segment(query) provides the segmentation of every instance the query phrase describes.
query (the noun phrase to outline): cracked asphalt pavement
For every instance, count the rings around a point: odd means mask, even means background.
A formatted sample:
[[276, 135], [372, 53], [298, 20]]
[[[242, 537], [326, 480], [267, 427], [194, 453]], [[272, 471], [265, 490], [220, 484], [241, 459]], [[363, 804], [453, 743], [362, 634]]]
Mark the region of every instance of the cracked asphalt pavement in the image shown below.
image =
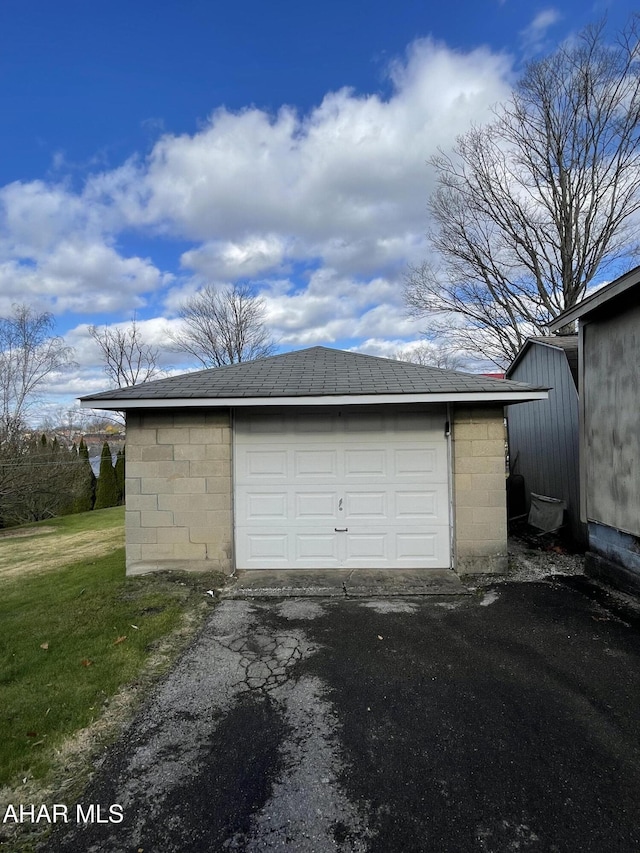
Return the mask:
[[501, 583], [455, 598], [225, 600], [212, 613], [203, 630], [116, 744], [106, 752], [82, 803], [121, 804], [123, 822], [60, 825], [40, 850], [55, 853], [197, 853], [201, 851], [256, 851], [397, 853], [513, 853], [517, 851], [638, 853], [640, 846], [640, 618], [637, 609], [580, 576], [532, 583]]

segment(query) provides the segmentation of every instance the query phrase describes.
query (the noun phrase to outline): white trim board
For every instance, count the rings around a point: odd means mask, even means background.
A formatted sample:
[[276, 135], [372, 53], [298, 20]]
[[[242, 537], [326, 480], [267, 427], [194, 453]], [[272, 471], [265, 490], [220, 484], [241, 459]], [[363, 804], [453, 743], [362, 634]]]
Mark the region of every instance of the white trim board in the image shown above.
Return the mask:
[[208, 398], [141, 398], [81, 399], [80, 403], [83, 408], [111, 410], [186, 408], [229, 408], [273, 406], [324, 406], [413, 404], [418, 403], [428, 404], [457, 403], [490, 403], [505, 404], [548, 399], [548, 390], [527, 391], [434, 393], [430, 394], [389, 394], [318, 396], [291, 396]]

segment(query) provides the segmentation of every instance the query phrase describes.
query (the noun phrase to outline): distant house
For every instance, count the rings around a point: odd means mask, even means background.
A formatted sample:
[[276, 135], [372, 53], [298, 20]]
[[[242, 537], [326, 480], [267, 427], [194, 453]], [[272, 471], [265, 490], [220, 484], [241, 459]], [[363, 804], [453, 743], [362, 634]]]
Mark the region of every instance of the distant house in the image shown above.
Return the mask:
[[579, 375], [581, 519], [588, 524], [587, 572], [607, 579], [620, 585], [640, 592], [640, 268], [637, 267], [556, 318], [550, 328], [555, 330], [578, 320]]
[[513, 474], [521, 474], [524, 479], [526, 510], [530, 507], [531, 493], [561, 500], [566, 504], [565, 520], [574, 539], [581, 544], [586, 544], [586, 528], [580, 517], [579, 448], [578, 335], [532, 337], [527, 340], [506, 372], [508, 379], [550, 388], [548, 399], [507, 407], [510, 467]]

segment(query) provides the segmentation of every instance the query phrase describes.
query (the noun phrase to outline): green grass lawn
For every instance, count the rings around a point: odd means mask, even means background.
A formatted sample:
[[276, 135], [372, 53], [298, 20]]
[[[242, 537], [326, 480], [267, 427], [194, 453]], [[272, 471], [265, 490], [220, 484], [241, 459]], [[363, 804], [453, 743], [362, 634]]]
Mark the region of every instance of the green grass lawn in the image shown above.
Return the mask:
[[10, 566], [12, 548], [18, 560], [27, 551], [37, 554], [22, 574], [0, 575], [0, 785], [15, 789], [24, 778], [46, 781], [54, 766], [56, 749], [76, 731], [89, 725], [100, 716], [109, 697], [138, 677], [158, 643], [177, 629], [187, 611], [202, 613], [213, 600], [203, 593], [221, 577], [176, 573], [125, 578], [124, 547], [114, 547], [94, 558], [88, 557], [83, 543], [81, 560], [73, 545], [74, 537], [83, 542], [93, 532], [104, 543], [104, 531], [120, 531], [123, 525], [122, 507], [42, 522], [43, 532], [39, 534], [37, 525], [30, 525], [25, 536], [0, 538], [0, 565]]

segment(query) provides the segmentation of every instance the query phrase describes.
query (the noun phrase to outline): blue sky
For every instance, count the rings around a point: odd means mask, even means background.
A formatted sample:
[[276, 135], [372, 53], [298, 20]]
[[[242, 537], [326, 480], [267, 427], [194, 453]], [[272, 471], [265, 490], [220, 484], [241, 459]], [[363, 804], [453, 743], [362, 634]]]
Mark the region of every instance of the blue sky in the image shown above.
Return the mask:
[[[542, 3], [502, 0], [430, 4], [416, 0], [326, 0], [321, 4], [294, 2], [224, 4], [202, 0], [89, 3], [79, 0], [4, 0], [0, 6], [0, 276], [0, 314], [19, 301], [54, 313], [57, 332], [75, 347], [78, 366], [71, 374], [54, 378], [46, 391], [50, 407], [68, 407], [75, 396], [107, 386], [87, 325], [127, 323], [135, 313], [148, 340], [163, 348], [181, 300], [206, 282], [249, 281], [266, 302], [268, 324], [283, 351], [322, 343], [387, 356], [419, 342], [421, 325], [405, 317], [401, 286], [407, 265], [426, 257], [427, 200], [434, 181], [426, 160], [472, 124], [488, 119], [490, 106], [505, 97], [523, 65], [606, 13], [611, 31], [623, 25], [634, 6], [627, 0]], [[163, 364], [176, 370], [191, 366], [180, 356], [163, 350]]]

